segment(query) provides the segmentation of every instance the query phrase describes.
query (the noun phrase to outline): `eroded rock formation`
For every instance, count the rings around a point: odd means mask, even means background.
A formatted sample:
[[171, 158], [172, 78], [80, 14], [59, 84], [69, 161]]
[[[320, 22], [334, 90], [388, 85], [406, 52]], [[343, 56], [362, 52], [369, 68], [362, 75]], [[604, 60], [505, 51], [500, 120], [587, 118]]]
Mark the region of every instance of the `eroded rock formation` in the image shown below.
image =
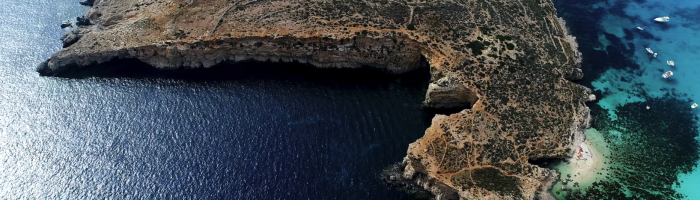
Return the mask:
[[365, 66], [377, 67], [391, 73], [403, 73], [419, 67], [422, 56], [430, 63], [431, 81], [425, 102], [428, 108], [470, 108], [449, 116], [437, 115], [424, 136], [409, 146], [408, 154], [401, 165], [402, 179], [413, 181], [442, 199], [520, 199], [549, 198], [547, 191], [558, 175], [553, 171], [530, 164], [531, 160], [565, 157], [574, 151], [575, 144], [583, 140], [582, 129], [588, 125], [588, 110], [583, 103], [589, 99], [590, 90], [566, 79], [581, 79], [582, 74], [578, 67], [580, 60], [574, 39], [568, 35], [550, 0], [446, 0], [442, 1], [368, 0], [331, 1], [327, 0], [240, 0], [227, 1], [176, 0], [96, 0], [79, 25], [63, 38], [65, 47], [36, 69], [43, 75], [55, 75], [66, 69], [73, 69], [117, 59], [135, 58], [158, 68], [185, 68], [208, 67], [224, 62], [235, 62], [245, 60], [298, 62], [309, 63], [317, 67], [355, 68]]

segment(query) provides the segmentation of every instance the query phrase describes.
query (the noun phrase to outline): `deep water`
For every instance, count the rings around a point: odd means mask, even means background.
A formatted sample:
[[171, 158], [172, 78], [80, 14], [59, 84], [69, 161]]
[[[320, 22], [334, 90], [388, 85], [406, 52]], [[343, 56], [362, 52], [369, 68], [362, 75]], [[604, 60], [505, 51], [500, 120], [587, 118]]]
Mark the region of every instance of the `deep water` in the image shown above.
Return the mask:
[[133, 61], [112, 63], [106, 68], [67, 73], [68, 78], [42, 77], [34, 71], [36, 66], [62, 47], [58, 39], [67, 31], [59, 28], [62, 22], [83, 15], [88, 8], [79, 5], [77, 0], [38, 0], [5, 2], [0, 6], [0, 47], [0, 180], [0, 198], [5, 199], [240, 199], [411, 199], [401, 192], [389, 190], [378, 178], [383, 168], [402, 159], [409, 144], [422, 136], [432, 116], [420, 108], [428, 77], [427, 70], [397, 77], [370, 70], [319, 70], [296, 64], [247, 63], [235, 66], [223, 65], [210, 70], [157, 71]]
[[[605, 169], [610, 178], [594, 183], [592, 188], [570, 188], [567, 199], [671, 199], [700, 199], [700, 172], [698, 168], [700, 149], [698, 142], [698, 116], [700, 112], [689, 107], [692, 103], [700, 101], [700, 81], [696, 63], [700, 62], [698, 51], [700, 47], [700, 1], [687, 0], [675, 1], [651, 0], [554, 0], [555, 6], [577, 40], [583, 56], [584, 79], [577, 82], [594, 89], [598, 100], [588, 103], [594, 116], [592, 126], [602, 134], [609, 146], [611, 154], [605, 156], [611, 159], [610, 168]], [[667, 23], [655, 23], [653, 18], [670, 15], [671, 21]], [[667, 80], [660, 76], [671, 69], [675, 75]], [[659, 54], [656, 58], [646, 52], [647, 46]], [[674, 60], [675, 66], [668, 66], [666, 60]], [[645, 30], [637, 30], [638, 25]]]

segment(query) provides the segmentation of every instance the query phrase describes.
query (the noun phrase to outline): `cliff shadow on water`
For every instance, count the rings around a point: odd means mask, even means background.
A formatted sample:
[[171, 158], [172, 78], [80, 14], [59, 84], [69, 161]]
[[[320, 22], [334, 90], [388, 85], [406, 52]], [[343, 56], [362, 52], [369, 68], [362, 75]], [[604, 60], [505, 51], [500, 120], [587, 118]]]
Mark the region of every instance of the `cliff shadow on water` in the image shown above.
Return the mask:
[[430, 75], [427, 66], [401, 75], [393, 75], [386, 73], [379, 68], [368, 66], [357, 69], [323, 68], [317, 68], [309, 64], [294, 62], [290, 63], [247, 61], [235, 63], [223, 63], [210, 68], [195, 68], [161, 69], [155, 68], [137, 59], [117, 59], [106, 63], [76, 68], [71, 68], [57, 72], [51, 76], [80, 79], [93, 77], [104, 78], [128, 78], [145, 79], [149, 78], [164, 79], [175, 79], [191, 81], [219, 81], [249, 79], [301, 80], [314, 81], [352, 82], [356, 83], [365, 82], [384, 84], [395, 82], [405, 86], [411, 86], [427, 88]]
[[[371, 67], [356, 69], [320, 69], [310, 65], [297, 63], [249, 62], [221, 64], [210, 68], [163, 70], [155, 68], [136, 59], [113, 60], [107, 63], [62, 71], [51, 79], [83, 79], [92, 84], [92, 80], [112, 79], [121, 82], [134, 82], [159, 85], [163, 82], [188, 87], [216, 88], [217, 93], [213, 95], [201, 89], [194, 95], [189, 95], [189, 89], [182, 92], [169, 92], [174, 87], [163, 87], [155, 92], [159, 94], [146, 96], [187, 101], [188, 96], [203, 100], [201, 106], [205, 108], [214, 107], [219, 115], [233, 113], [229, 119], [215, 114], [216, 118], [236, 122], [234, 126], [215, 121], [210, 127], [226, 127], [219, 137], [247, 136], [257, 141], [265, 135], [273, 136], [284, 150], [269, 154], [265, 149], [261, 153], [249, 152], [241, 156], [281, 155], [277, 157], [267, 157], [261, 162], [278, 163], [290, 167], [277, 173], [275, 168], [264, 163], [255, 165], [256, 169], [238, 167], [238, 173], [250, 173], [250, 177], [238, 174], [232, 178], [250, 181], [269, 177], [253, 173], [259, 171], [276, 171], [268, 174], [281, 177], [270, 180], [285, 184], [272, 186], [287, 191], [285, 183], [304, 185], [309, 190], [326, 190], [317, 194], [310, 194], [325, 199], [343, 199], [335, 196], [353, 197], [343, 192], [355, 195], [372, 195], [382, 200], [381, 195], [396, 197], [390, 199], [410, 199], [423, 196], [404, 191], [388, 190], [383, 186], [379, 176], [381, 169], [405, 156], [406, 146], [422, 136], [435, 114], [421, 108], [430, 77], [428, 67], [422, 68], [400, 75], [392, 75]], [[260, 85], [271, 85], [275, 88], [287, 87], [293, 89], [250, 89]], [[246, 102], [262, 102], [244, 106], [230, 101], [243, 98]], [[236, 95], [255, 93], [269, 93], [244, 97], [227, 98]], [[173, 106], [171, 111], [189, 110], [191, 105], [181, 107]], [[312, 178], [285, 178], [298, 173]], [[269, 94], [277, 91], [298, 93], [294, 95]], [[242, 88], [247, 91], [228, 92], [228, 88]], [[302, 165], [291, 164], [307, 158], [303, 156], [311, 157]], [[412, 94], [386, 97], [394, 92]], [[200, 149], [212, 148], [205, 144], [193, 146]], [[245, 145], [264, 146], [247, 140]], [[292, 153], [303, 154], [302, 158], [290, 157]], [[147, 93], [126, 88], [137, 95]], [[307, 104], [325, 104], [322, 109]], [[213, 110], [197, 108], [209, 115]], [[298, 195], [303, 195], [306, 189], [299, 189]], [[306, 170], [297, 170], [296, 166], [304, 166]], [[200, 134], [184, 134], [191, 138]], [[287, 152], [290, 145], [297, 149]], [[399, 115], [414, 116], [418, 118], [407, 118]], [[284, 98], [289, 96], [301, 98], [297, 99]], [[348, 199], [373, 199], [357, 197]], [[356, 129], [344, 128], [349, 125], [353, 128], [360, 126]], [[237, 139], [230, 142], [235, 143], [243, 140]], [[363, 98], [353, 98], [354, 94]], [[146, 101], [161, 102], [156, 99]], [[283, 197], [287, 194], [274, 194]], [[196, 132], [188, 130], [182, 133]], [[385, 101], [375, 98], [390, 99]]]
[[[401, 87], [420, 91], [425, 94], [430, 78], [429, 65], [425, 59], [421, 58], [421, 68], [399, 75], [389, 74], [380, 68], [369, 66], [354, 69], [342, 68], [318, 68], [309, 64], [294, 62], [289, 63], [266, 61], [268, 62], [250, 61], [231, 63], [224, 63], [208, 68], [157, 69], [137, 59], [117, 59], [105, 63], [77, 68], [70, 68], [57, 72], [51, 76], [74, 79], [99, 78], [159, 79], [166, 79], [184, 81], [191, 83], [207, 83], [246, 80], [271, 80], [294, 83], [304, 82], [325, 85], [333, 85], [348, 88], [376, 89], [380, 87], [387, 87], [392, 88]], [[426, 121], [430, 121], [435, 114], [448, 114], [458, 112], [462, 109], [434, 109], [423, 107]]]

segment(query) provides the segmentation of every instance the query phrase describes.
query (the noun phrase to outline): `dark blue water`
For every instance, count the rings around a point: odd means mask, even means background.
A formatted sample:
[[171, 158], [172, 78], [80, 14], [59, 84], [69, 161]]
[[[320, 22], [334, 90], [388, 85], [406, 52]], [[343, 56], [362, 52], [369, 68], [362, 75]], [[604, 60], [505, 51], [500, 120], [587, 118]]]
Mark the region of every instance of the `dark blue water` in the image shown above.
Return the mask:
[[87, 8], [79, 6], [76, 0], [33, 0], [12, 2], [4, 1], [0, 9], [0, 47], [0, 197], [10, 199], [42, 198], [73, 199], [125, 198], [130, 199], [198, 199], [217, 198], [242, 199], [408, 199], [402, 192], [388, 190], [379, 179], [379, 174], [384, 167], [403, 158], [409, 144], [422, 136], [430, 121], [431, 115], [420, 108], [425, 92], [427, 72], [418, 72], [401, 77], [388, 76], [374, 71], [313, 70], [306, 66], [251, 63], [208, 70], [156, 72], [134, 63], [121, 63], [127, 70], [91, 71], [73, 74], [73, 78], [40, 77], [34, 70], [35, 66], [60, 49], [59, 39], [66, 31], [59, 28], [60, 22], [83, 15]]

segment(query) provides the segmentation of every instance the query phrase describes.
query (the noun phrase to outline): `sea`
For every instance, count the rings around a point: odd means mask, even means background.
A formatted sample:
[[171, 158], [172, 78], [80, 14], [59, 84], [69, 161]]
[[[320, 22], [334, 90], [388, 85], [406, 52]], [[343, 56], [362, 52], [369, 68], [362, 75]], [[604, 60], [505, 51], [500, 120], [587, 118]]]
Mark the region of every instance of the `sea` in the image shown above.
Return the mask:
[[[560, 199], [584, 199], [591, 196], [597, 199], [700, 199], [700, 172], [698, 168], [700, 149], [698, 142], [698, 118], [700, 112], [690, 107], [694, 103], [700, 103], [700, 24], [700, 1], [694, 0], [667, 1], [663, 0], [553, 0], [559, 16], [565, 19], [571, 34], [576, 37], [583, 57], [582, 68], [585, 74], [583, 79], [577, 82], [594, 90], [598, 100], [586, 104], [591, 108], [593, 117], [592, 129], [587, 131], [601, 134], [607, 144], [607, 162], [601, 174], [606, 176], [589, 187], [573, 187], [573, 191], [564, 191], [554, 188]], [[669, 15], [670, 21], [666, 23], [658, 23], [653, 19]], [[674, 75], [666, 79], [661, 76], [668, 71], [672, 71]], [[645, 48], [650, 48], [656, 55], [649, 53]], [[669, 61], [673, 61], [674, 65], [669, 65]]]
[[59, 26], [84, 14], [89, 8], [78, 4], [79, 0], [41, 0], [13, 1], [1, 0], [0, 13], [0, 88], [0, 199], [413, 199], [405, 192], [387, 187], [379, 178], [384, 167], [403, 160], [409, 144], [422, 137], [434, 115], [421, 109], [429, 77], [428, 68], [400, 76], [390, 76], [375, 70], [321, 70], [298, 64], [246, 63], [235, 66], [219, 66], [208, 70], [158, 71], [137, 62], [112, 63], [101, 70], [94, 69], [72, 74], [68, 77], [42, 77], [34, 71], [37, 65], [61, 49], [60, 39], [67, 31]]
[[[60, 28], [60, 24], [83, 15], [89, 8], [78, 4], [78, 0], [40, 0], [14, 1], [0, 0], [0, 77], [0, 198], [5, 199], [208, 199], [217, 198], [240, 199], [414, 199], [403, 191], [387, 188], [378, 177], [381, 170], [404, 157], [409, 144], [422, 136], [434, 114], [420, 108], [428, 80], [427, 70], [420, 70], [401, 76], [390, 76], [374, 70], [321, 70], [298, 64], [245, 63], [234, 66], [224, 65], [205, 70], [157, 71], [135, 61], [116, 62], [99, 69], [89, 69], [63, 77], [41, 77], [34, 68], [62, 48], [59, 39], [69, 30]], [[594, 117], [592, 128], [604, 138], [610, 153], [606, 179], [572, 191], [560, 191], [559, 198], [572, 199], [585, 197], [647, 199], [700, 199], [698, 112], [690, 107], [693, 102], [700, 102], [700, 68], [700, 0], [553, 0], [559, 16], [566, 20], [570, 33], [576, 37], [583, 56], [582, 68], [585, 75], [578, 83], [592, 88], [598, 100], [588, 103]], [[653, 18], [667, 15], [672, 19], [667, 23], [654, 23]], [[660, 76], [668, 70], [675, 75], [665, 80]], [[659, 54], [655, 57], [645, 51], [647, 47]], [[667, 60], [674, 60], [675, 66], [667, 66]]]

